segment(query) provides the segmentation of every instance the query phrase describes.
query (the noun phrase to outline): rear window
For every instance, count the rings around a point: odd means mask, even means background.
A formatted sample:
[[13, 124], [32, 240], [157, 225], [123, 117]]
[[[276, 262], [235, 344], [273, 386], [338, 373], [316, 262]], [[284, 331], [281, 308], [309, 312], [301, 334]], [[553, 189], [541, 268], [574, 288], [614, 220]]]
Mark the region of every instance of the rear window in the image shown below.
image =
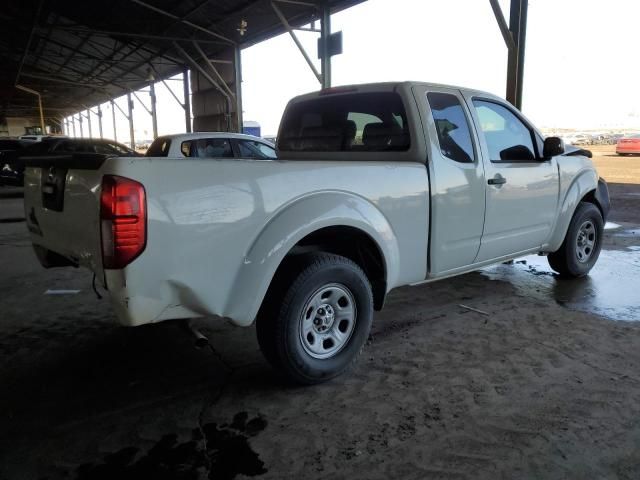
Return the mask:
[[406, 113], [399, 94], [389, 92], [383, 92], [328, 96], [316, 98], [295, 104], [287, 109], [278, 141], [278, 148], [283, 151], [320, 152], [360, 151], [365, 152], [396, 151], [407, 151], [410, 147], [410, 137], [408, 131]]
[[147, 151], [145, 156], [150, 157], [167, 157], [168, 155], [171, 144], [171, 139], [164, 137], [159, 137], [155, 139]]
[[23, 145], [18, 141], [14, 140], [0, 140], [0, 150], [17, 150], [22, 149]]
[[35, 143], [28, 146], [22, 150], [24, 156], [39, 155], [43, 155], [49, 153], [53, 147], [58, 142], [49, 140], [44, 141]]

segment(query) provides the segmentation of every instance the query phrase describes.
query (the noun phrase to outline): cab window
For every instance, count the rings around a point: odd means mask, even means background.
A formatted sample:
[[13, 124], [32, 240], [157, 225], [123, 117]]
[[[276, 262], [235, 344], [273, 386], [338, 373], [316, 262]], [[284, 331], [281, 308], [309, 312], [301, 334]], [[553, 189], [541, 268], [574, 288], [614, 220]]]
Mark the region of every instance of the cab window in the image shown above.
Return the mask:
[[467, 118], [460, 102], [455, 95], [443, 93], [429, 92], [427, 96], [436, 127], [441, 153], [446, 157], [452, 160], [462, 163], [474, 163], [474, 154], [473, 143]]
[[400, 95], [394, 92], [378, 92], [376, 93], [355, 93], [348, 95], [324, 95], [295, 103], [288, 108], [283, 119], [283, 125], [278, 140], [279, 151], [300, 152], [342, 152], [347, 151], [362, 152], [407, 151], [412, 146], [407, 123], [406, 112]]
[[516, 162], [520, 161], [529, 162], [535, 161], [536, 157], [533, 133], [517, 116], [506, 107], [494, 102], [476, 99], [473, 102], [480, 123], [480, 127], [484, 135], [492, 162]]

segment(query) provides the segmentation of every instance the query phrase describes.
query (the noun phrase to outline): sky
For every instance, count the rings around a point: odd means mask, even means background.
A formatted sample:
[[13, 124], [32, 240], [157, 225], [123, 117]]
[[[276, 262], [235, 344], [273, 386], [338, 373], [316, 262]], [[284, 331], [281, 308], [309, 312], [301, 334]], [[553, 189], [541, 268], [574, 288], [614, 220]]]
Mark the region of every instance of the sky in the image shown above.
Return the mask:
[[[607, 128], [640, 128], [640, 66], [638, 51], [640, 47], [640, 0], [530, 0], [522, 112], [540, 128], [602, 129]], [[414, 80], [457, 85], [488, 91], [503, 97], [505, 93], [507, 51], [488, 0], [370, 0], [332, 16], [332, 31], [343, 31], [343, 54], [333, 57], [333, 86], [381, 81]], [[286, 103], [293, 96], [319, 89], [319, 84], [289, 35], [284, 34], [242, 51], [242, 87], [244, 120], [259, 121], [263, 135], [275, 135]], [[184, 112], [162, 84], [157, 84], [159, 134], [184, 132]], [[151, 117], [137, 102], [134, 111], [137, 139], [151, 138]], [[296, 32], [314, 60], [318, 33]], [[118, 111], [118, 141], [128, 141], [128, 122]], [[104, 136], [113, 138], [110, 109], [103, 107]], [[178, 81], [169, 81], [170, 88], [182, 99], [182, 84]], [[509, 0], [500, 0], [505, 16], [509, 16]], [[138, 95], [148, 106], [149, 96], [147, 91]], [[117, 101], [126, 112], [126, 101], [122, 98]]]

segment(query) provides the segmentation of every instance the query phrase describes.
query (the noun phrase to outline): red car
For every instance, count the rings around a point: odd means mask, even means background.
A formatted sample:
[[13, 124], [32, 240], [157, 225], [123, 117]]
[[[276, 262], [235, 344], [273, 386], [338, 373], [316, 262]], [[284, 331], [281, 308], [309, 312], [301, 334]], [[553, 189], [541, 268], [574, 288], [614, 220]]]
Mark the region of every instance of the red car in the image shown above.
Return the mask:
[[640, 134], [633, 134], [624, 137], [618, 140], [616, 148], [616, 152], [618, 155], [633, 154], [640, 154]]

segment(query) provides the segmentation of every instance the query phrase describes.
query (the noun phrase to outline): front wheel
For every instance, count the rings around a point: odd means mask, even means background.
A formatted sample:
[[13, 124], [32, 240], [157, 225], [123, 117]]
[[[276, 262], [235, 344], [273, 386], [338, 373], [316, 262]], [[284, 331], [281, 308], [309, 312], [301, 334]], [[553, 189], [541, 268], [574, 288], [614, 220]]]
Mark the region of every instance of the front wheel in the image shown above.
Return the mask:
[[260, 347], [268, 361], [295, 383], [314, 384], [328, 380], [340, 374], [354, 363], [368, 337], [373, 317], [373, 298], [369, 280], [360, 267], [351, 260], [334, 254], [319, 253], [307, 256], [290, 276], [290, 283], [280, 290], [279, 298], [265, 299], [280, 306], [266, 310], [272, 314], [258, 316], [257, 334]]
[[593, 268], [600, 254], [604, 225], [603, 219], [599, 210], [594, 204], [581, 202], [575, 212], [562, 245], [558, 251], [548, 254], [548, 260], [551, 268], [563, 276], [572, 277], [580, 277], [586, 275]]

